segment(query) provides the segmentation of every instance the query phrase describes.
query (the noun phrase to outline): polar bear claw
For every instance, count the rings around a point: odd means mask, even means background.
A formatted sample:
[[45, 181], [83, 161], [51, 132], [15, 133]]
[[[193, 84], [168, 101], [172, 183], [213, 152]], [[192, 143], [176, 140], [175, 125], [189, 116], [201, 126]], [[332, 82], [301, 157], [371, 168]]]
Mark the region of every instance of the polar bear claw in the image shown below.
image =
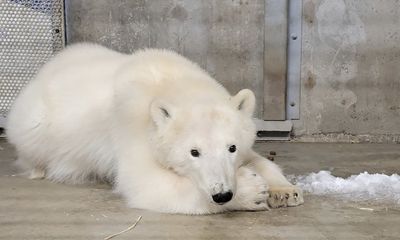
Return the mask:
[[300, 204], [304, 203], [303, 194], [302, 190], [294, 186], [287, 186], [283, 187], [276, 187], [269, 190], [269, 196], [267, 200], [268, 204], [271, 208], [288, 207], [302, 205]]

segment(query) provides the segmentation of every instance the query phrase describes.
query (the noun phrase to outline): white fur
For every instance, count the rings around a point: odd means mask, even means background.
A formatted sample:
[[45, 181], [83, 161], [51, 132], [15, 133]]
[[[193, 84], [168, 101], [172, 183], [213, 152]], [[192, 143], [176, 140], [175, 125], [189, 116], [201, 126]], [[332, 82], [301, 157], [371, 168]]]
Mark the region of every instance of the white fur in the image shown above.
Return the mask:
[[[149, 49], [126, 55], [93, 44], [79, 44], [67, 48], [43, 67], [35, 79], [31, 81], [15, 102], [8, 119], [7, 134], [9, 141], [16, 146], [18, 154], [18, 164], [35, 178], [45, 177], [56, 182], [80, 183], [93, 179], [102, 179], [113, 182], [116, 190], [124, 196], [131, 207], [167, 212], [198, 214], [221, 212], [227, 210], [264, 210], [268, 208], [267, 203], [274, 207], [278, 206], [268, 199], [274, 192], [266, 192], [269, 188], [302, 194], [286, 180], [277, 166], [260, 157], [251, 150], [254, 139], [255, 128], [251, 118], [255, 104], [254, 94], [249, 90], [243, 90], [233, 97], [219, 84], [195, 64], [172, 51]], [[212, 195], [232, 190], [234, 198], [223, 206], [213, 202]], [[197, 149], [201, 156], [195, 158], [191, 154], [192, 149]], [[228, 152], [231, 145], [236, 145], [237, 151]], [[300, 195], [297, 204], [289, 203], [285, 205], [297, 205], [303, 203]]]

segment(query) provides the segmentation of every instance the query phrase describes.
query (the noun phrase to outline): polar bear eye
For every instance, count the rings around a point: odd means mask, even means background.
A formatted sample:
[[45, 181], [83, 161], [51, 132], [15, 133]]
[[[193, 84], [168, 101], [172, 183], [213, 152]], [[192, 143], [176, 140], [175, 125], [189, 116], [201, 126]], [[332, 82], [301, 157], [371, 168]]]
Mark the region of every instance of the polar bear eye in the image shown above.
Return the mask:
[[200, 155], [199, 151], [195, 149], [192, 149], [191, 151], [191, 155], [194, 157], [199, 157]]
[[235, 145], [231, 145], [229, 148], [229, 152], [234, 153], [236, 150], [236, 146]]

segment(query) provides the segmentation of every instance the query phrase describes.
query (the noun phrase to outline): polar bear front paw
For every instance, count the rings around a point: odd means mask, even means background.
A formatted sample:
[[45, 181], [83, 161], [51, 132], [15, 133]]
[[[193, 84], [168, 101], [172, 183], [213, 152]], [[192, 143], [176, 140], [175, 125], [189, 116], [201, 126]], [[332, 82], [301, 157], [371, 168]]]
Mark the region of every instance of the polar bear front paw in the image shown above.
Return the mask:
[[274, 187], [270, 189], [269, 190], [269, 196], [267, 200], [268, 204], [271, 208], [275, 208], [284, 207], [295, 206], [300, 205], [304, 203], [303, 194], [302, 190], [297, 187], [293, 186], [286, 186], [284, 187]]
[[232, 210], [250, 210], [255, 211], [268, 210], [269, 208], [267, 203], [268, 193], [268, 187], [265, 179], [258, 174], [246, 167], [243, 167], [238, 170], [237, 191], [233, 200], [233, 205]]

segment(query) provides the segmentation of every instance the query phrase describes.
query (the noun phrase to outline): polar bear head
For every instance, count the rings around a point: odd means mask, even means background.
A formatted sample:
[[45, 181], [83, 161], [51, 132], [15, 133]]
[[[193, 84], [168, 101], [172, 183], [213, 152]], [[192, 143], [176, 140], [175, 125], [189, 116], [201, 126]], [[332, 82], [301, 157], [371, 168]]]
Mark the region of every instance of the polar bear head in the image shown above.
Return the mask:
[[223, 204], [231, 200], [236, 191], [236, 170], [243, 163], [245, 154], [253, 145], [255, 134], [255, 128], [252, 118], [255, 105], [254, 93], [244, 88], [236, 95], [225, 101], [188, 101], [187, 107], [179, 107], [161, 100], [155, 100], [150, 107], [151, 115], [155, 128], [155, 138], [153, 142], [157, 147], [158, 161], [165, 167], [175, 172], [179, 175], [189, 178], [215, 203]]

